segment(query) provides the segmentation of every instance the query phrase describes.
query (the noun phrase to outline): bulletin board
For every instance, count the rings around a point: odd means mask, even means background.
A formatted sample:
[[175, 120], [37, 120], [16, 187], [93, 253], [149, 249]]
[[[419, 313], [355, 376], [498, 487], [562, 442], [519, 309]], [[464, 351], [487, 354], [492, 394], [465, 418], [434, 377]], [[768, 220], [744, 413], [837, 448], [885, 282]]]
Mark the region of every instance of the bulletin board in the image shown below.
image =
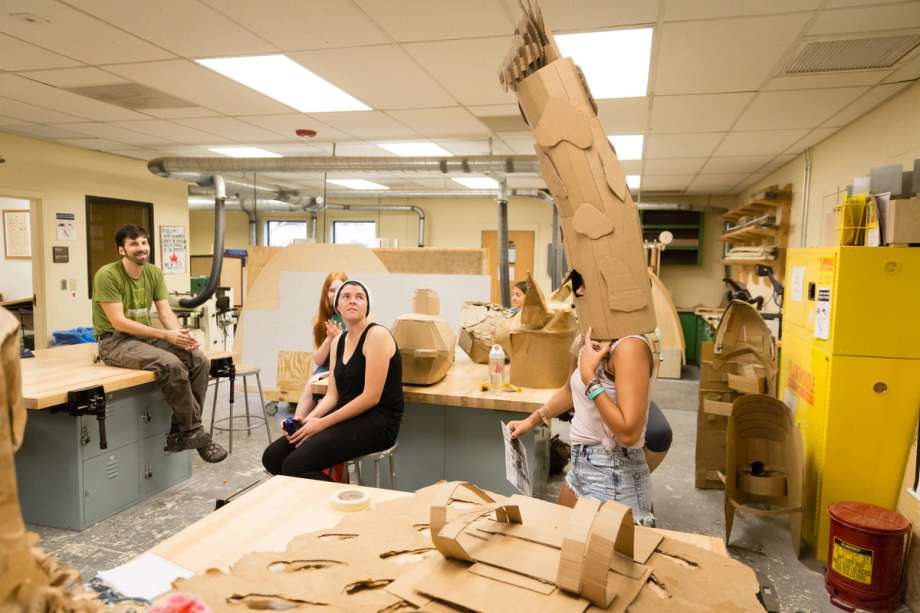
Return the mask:
[[6, 209], [2, 211], [3, 217], [3, 233], [5, 252], [5, 257], [9, 259], [31, 259], [31, 224], [30, 211], [21, 209]]
[[162, 270], [164, 274], [186, 274], [187, 266], [188, 255], [187, 251], [186, 230], [185, 226], [160, 226], [161, 250], [161, 260]]

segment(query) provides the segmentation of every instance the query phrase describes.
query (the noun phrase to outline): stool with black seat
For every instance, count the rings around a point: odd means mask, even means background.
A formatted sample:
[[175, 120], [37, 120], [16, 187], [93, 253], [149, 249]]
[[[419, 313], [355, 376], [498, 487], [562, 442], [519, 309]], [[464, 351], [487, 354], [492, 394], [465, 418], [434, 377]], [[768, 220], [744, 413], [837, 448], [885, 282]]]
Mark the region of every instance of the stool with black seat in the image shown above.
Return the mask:
[[380, 462], [386, 459], [388, 463], [390, 478], [389, 489], [397, 489], [396, 482], [395, 453], [396, 454], [398, 443], [394, 443], [391, 447], [384, 450], [371, 453], [348, 461], [347, 464], [349, 468], [353, 467], [357, 476], [358, 481], [357, 485], [363, 485], [361, 475], [361, 461], [372, 461], [374, 464], [375, 478], [375, 487], [381, 488]]
[[[212, 437], [215, 430], [228, 432], [229, 436], [228, 452], [233, 453], [233, 432], [244, 431], [250, 436], [251, 431], [264, 425], [269, 444], [272, 442], [271, 434], [264, 396], [261, 384], [259, 367], [252, 365], [235, 365], [230, 357], [211, 360], [210, 375], [214, 382], [210, 433]], [[215, 420], [216, 406], [220, 382], [222, 378], [229, 380], [229, 416]], [[260, 416], [251, 412], [248, 397], [248, 385], [247, 378], [254, 375], [260, 399], [262, 424], [252, 424], [253, 417], [257, 420]], [[245, 413], [234, 416], [235, 385], [236, 377], [241, 377], [243, 382]], [[246, 426], [235, 426], [234, 419], [246, 419]]]

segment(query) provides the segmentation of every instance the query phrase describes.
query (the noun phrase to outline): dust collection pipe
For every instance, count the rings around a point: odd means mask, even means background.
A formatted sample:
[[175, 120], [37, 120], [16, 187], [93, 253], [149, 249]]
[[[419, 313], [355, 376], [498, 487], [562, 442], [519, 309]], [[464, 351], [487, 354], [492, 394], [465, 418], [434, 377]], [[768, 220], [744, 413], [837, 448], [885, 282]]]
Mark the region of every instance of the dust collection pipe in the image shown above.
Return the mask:
[[186, 308], [196, 308], [205, 302], [212, 296], [218, 285], [220, 277], [224, 252], [225, 217], [226, 183], [221, 175], [212, 175], [211, 180], [215, 190], [214, 208], [215, 212], [214, 231], [214, 252], [208, 284], [202, 292], [196, 296], [189, 298], [183, 298], [179, 300], [179, 306]]

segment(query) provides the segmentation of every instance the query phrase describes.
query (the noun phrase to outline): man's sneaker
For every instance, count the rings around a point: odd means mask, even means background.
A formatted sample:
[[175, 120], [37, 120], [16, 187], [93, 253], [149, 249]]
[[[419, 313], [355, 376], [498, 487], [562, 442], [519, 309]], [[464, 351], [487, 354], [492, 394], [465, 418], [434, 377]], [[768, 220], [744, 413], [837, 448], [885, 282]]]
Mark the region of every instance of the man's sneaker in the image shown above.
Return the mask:
[[228, 454], [224, 448], [209, 438], [207, 443], [203, 446], [197, 448], [199, 455], [205, 462], [212, 463], [217, 463], [222, 461], [227, 458]]

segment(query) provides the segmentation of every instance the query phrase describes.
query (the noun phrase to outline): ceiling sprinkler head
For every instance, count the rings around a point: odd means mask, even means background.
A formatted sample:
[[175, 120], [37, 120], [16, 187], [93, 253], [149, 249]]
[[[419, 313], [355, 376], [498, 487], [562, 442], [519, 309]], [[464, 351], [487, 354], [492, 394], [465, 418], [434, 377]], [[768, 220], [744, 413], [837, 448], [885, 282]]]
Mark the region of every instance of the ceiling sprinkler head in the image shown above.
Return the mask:
[[312, 138], [317, 135], [317, 131], [312, 129], [298, 129], [294, 131], [298, 137], [307, 138]]

